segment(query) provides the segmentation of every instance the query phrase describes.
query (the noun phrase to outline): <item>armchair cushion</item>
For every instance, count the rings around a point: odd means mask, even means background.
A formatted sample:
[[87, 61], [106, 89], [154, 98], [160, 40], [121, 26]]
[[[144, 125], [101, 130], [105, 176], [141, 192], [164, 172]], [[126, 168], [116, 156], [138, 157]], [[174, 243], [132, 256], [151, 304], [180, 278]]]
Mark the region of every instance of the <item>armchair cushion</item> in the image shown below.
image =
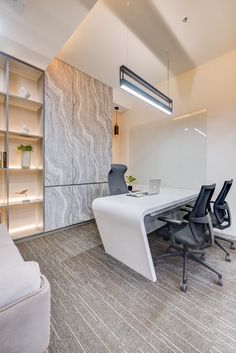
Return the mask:
[[16, 246], [12, 245], [6, 245], [4, 246], [0, 246], [0, 270], [4, 270], [7, 267], [16, 267], [24, 263], [24, 261], [21, 255]]
[[34, 262], [25, 262], [24, 263], [22, 259], [22, 263], [0, 267], [0, 308], [6, 307], [8, 305], [13, 303], [29, 294], [34, 292], [40, 289], [40, 271], [38, 263]]

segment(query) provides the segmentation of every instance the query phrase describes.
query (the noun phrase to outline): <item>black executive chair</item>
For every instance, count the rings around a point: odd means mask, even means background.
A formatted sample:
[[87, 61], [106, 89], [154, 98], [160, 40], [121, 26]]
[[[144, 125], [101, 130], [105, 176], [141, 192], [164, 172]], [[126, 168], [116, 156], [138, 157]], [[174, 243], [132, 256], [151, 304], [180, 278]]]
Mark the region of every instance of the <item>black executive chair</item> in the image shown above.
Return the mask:
[[[227, 228], [231, 226], [231, 214], [230, 209], [228, 204], [225, 200], [234, 180], [232, 179], [227, 181], [225, 181], [221, 190], [219, 194], [214, 202], [212, 200], [211, 204], [213, 204], [213, 208], [214, 209], [210, 208], [210, 215], [212, 220], [213, 228], [216, 228], [222, 230]], [[230, 255], [227, 251], [217, 240], [221, 240], [230, 243], [230, 248], [234, 250], [235, 249], [234, 242], [221, 236], [217, 235], [215, 235], [215, 244], [225, 252], [225, 260], [230, 262]]]
[[127, 184], [126, 184], [124, 175], [127, 170], [127, 168], [125, 165], [119, 164], [111, 164], [111, 169], [109, 172], [108, 176], [108, 180], [110, 195], [114, 195], [125, 194], [129, 192], [128, 189]]
[[217, 284], [223, 286], [222, 275], [202, 260], [199, 256], [200, 255], [204, 256], [203, 248], [211, 245], [214, 240], [214, 237], [211, 220], [208, 212], [210, 201], [215, 189], [215, 184], [211, 185], [203, 185], [194, 206], [189, 214], [188, 220], [181, 220], [170, 219], [166, 217], [158, 217], [158, 219], [167, 223], [169, 228], [170, 239], [171, 245], [176, 251], [164, 254], [155, 258], [155, 262], [158, 262], [158, 260], [166, 257], [181, 256], [183, 257], [183, 275], [182, 279], [181, 290], [185, 292], [187, 289], [187, 273], [188, 259], [192, 259], [217, 274]]

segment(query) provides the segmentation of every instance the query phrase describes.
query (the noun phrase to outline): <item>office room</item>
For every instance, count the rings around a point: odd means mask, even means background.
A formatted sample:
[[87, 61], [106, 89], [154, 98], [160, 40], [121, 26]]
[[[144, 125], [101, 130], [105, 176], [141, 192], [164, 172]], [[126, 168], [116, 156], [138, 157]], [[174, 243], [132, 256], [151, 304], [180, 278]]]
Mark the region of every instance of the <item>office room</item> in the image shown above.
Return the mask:
[[236, 347], [236, 140], [236, 0], [42, 0], [0, 0], [0, 353], [236, 353]]

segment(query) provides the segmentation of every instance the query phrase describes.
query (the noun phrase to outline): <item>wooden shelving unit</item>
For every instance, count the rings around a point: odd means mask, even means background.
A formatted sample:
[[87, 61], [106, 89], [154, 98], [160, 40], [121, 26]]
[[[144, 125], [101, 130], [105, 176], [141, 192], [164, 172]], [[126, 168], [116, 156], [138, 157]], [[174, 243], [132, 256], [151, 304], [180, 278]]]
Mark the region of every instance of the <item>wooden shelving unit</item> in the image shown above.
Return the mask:
[[[0, 204], [1, 222], [5, 223], [10, 233], [14, 239], [32, 235], [44, 231], [44, 202], [43, 167], [44, 163], [43, 158], [43, 150], [44, 96], [44, 75], [43, 71], [21, 62], [6, 55], [0, 53], [0, 152], [7, 152], [7, 166], [0, 168]], [[33, 146], [33, 152], [31, 152], [31, 165], [29, 169], [23, 169], [21, 166], [21, 152], [17, 148], [20, 144]], [[31, 95], [27, 98], [20, 96], [20, 90], [23, 86]], [[24, 190], [28, 190], [26, 194], [19, 194]]]

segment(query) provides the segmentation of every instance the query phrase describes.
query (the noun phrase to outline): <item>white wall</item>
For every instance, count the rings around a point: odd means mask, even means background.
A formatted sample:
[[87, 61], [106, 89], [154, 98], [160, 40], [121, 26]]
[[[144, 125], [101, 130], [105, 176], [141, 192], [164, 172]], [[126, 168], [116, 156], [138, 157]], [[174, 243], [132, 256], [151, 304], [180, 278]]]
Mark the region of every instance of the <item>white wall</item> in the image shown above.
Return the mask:
[[[206, 152], [206, 183], [217, 182], [217, 193], [222, 185], [225, 179], [234, 178], [234, 184], [228, 198], [228, 201], [231, 207], [233, 218], [233, 224], [229, 233], [236, 234], [236, 50], [210, 61], [194, 69], [188, 71], [172, 79], [170, 83], [170, 95], [173, 99], [174, 103], [174, 117], [205, 108], [206, 110], [207, 141]], [[143, 125], [142, 130], [143, 134], [139, 135], [139, 145], [147, 143], [147, 131], [144, 126], [152, 122], [156, 122], [160, 119], [171, 119], [170, 117], [158, 112], [155, 108], [150, 107], [137, 100], [132, 105], [130, 110], [122, 114], [121, 120], [121, 156], [120, 161], [137, 170], [135, 163], [140, 163], [139, 159], [135, 161], [134, 151], [131, 146], [136, 143], [135, 140], [138, 137], [132, 132], [135, 127]], [[152, 155], [153, 161], [153, 167], [155, 164], [155, 155]], [[149, 138], [148, 142], [150, 145], [154, 142]], [[197, 171], [197, 165], [196, 169], [192, 169], [193, 174]], [[133, 174], [132, 168], [129, 172]]]

